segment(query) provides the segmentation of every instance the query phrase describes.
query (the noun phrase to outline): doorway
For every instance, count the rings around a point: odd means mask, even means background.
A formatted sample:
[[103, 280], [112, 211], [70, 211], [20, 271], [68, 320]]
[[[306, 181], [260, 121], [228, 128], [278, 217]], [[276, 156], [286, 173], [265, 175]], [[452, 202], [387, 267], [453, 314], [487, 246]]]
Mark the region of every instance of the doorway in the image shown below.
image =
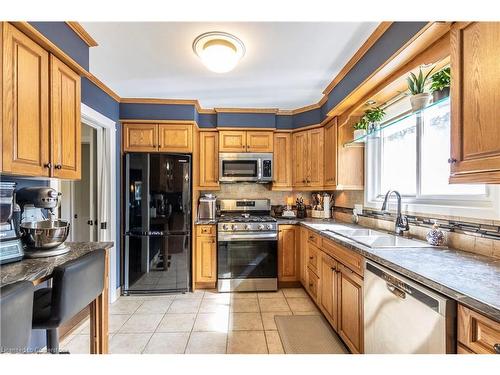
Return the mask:
[[76, 181], [61, 181], [60, 191], [62, 192], [61, 213], [61, 218], [70, 222], [71, 226], [69, 237], [69, 241], [86, 242], [98, 240], [97, 228], [99, 224], [96, 200], [98, 194], [97, 175], [97, 129], [83, 123], [81, 125], [81, 179]]

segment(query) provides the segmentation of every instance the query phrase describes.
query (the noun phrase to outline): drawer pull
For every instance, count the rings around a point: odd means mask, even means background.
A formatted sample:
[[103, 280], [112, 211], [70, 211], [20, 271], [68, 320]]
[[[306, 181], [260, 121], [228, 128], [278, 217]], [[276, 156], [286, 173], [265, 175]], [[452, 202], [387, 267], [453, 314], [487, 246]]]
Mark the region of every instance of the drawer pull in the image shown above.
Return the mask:
[[309, 259], [312, 260], [314, 259], [314, 256], [309, 256]]
[[309, 236], [309, 240], [313, 240], [316, 238], [313, 236]]
[[50, 169], [52, 168], [52, 164], [53, 163], [49, 162], [43, 165], [44, 167], [45, 168]]
[[496, 354], [500, 354], [500, 343], [497, 343], [493, 345], [494, 350]]

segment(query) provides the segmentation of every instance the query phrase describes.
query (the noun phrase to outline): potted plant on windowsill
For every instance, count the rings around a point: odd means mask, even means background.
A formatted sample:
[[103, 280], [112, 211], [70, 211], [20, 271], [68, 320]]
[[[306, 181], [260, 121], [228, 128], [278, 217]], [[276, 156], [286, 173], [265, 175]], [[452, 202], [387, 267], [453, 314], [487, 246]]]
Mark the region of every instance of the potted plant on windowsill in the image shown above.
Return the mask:
[[410, 99], [411, 106], [414, 112], [418, 111], [426, 107], [431, 99], [431, 95], [426, 88], [429, 75], [430, 75], [433, 69], [431, 69], [424, 75], [421, 68], [417, 77], [412, 71], [407, 78], [408, 88], [411, 94]]
[[366, 121], [368, 124], [367, 129], [368, 133], [373, 133], [373, 132], [378, 130], [380, 123], [384, 117], [385, 116], [385, 112], [382, 108], [378, 107], [374, 107], [365, 111], [365, 113], [364, 117]]
[[354, 138], [355, 142], [364, 142], [364, 139], [360, 139], [365, 136], [366, 136], [367, 132], [368, 123], [364, 117], [361, 117], [359, 121], [358, 122], [354, 124], [353, 129], [354, 127]]
[[434, 102], [438, 101], [450, 95], [450, 84], [451, 80], [450, 67], [447, 67], [437, 72], [431, 76], [431, 90]]

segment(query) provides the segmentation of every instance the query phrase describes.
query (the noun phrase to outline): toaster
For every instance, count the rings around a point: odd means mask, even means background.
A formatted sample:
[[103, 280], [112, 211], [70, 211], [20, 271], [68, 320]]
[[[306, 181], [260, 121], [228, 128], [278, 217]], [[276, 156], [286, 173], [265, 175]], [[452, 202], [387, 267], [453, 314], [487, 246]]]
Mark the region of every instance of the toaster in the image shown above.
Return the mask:
[[198, 219], [203, 220], [215, 220], [216, 214], [216, 197], [212, 195], [206, 195], [199, 198]]

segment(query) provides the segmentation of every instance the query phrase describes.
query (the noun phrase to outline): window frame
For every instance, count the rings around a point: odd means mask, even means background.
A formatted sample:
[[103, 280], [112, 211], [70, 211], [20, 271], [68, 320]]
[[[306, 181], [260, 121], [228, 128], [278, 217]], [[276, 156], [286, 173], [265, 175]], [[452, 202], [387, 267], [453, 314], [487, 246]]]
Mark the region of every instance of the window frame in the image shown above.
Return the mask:
[[[403, 210], [409, 212], [435, 214], [453, 216], [482, 218], [487, 219], [498, 219], [500, 215], [500, 186], [485, 185], [485, 194], [465, 195], [422, 195], [422, 153], [423, 123], [421, 115], [416, 116], [416, 159], [417, 163], [416, 170], [416, 195], [402, 195]], [[382, 154], [382, 137], [367, 137], [365, 148], [365, 206], [379, 210], [387, 193], [381, 191]], [[396, 115], [384, 123], [392, 122], [409, 114], [412, 110]], [[390, 203], [397, 203], [393, 197]]]

